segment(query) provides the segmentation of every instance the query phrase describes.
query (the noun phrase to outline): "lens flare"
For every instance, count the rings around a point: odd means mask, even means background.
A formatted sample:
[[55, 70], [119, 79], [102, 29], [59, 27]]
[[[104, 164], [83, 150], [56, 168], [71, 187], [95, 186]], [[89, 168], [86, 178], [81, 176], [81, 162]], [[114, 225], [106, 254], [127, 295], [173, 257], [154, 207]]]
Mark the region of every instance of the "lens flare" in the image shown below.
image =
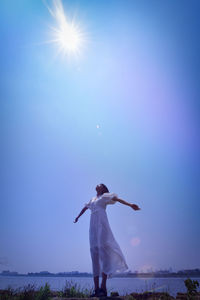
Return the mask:
[[66, 17], [63, 6], [61, 0], [54, 0], [53, 3], [53, 9], [51, 9], [47, 6], [48, 9], [51, 15], [52, 15], [56, 22], [56, 27], [51, 27], [50, 26], [52, 39], [48, 41], [48, 43], [52, 43], [57, 45], [58, 47], [58, 53], [60, 53], [64, 55], [64, 56], [68, 56], [72, 54], [77, 56], [78, 54], [79, 56], [84, 45], [86, 39], [85, 38], [86, 34], [82, 31], [80, 26], [79, 24], [75, 22], [74, 18], [70, 20], [70, 19]]
[[138, 237], [133, 237], [130, 242], [133, 247], [138, 246], [141, 242], [140, 238]]

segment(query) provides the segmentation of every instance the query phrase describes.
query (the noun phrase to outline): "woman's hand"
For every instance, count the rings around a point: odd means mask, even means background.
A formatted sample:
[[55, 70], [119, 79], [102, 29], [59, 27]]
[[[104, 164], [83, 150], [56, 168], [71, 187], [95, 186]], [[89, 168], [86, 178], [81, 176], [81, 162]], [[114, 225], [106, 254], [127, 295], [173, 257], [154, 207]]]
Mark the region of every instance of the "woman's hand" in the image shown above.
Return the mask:
[[76, 217], [74, 221], [75, 224], [78, 220], [78, 217]]
[[142, 209], [137, 206], [139, 205], [134, 204], [129, 205], [135, 210], [140, 210]]

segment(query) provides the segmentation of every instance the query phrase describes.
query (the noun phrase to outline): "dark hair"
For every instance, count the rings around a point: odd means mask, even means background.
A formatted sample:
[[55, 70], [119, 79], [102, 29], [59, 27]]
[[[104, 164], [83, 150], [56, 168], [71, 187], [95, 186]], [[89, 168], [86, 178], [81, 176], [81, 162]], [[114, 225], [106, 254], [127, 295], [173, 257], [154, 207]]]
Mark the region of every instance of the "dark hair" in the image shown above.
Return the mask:
[[107, 186], [101, 183], [100, 185], [103, 187], [103, 193], [109, 193], [109, 191], [107, 187], [105, 187]]

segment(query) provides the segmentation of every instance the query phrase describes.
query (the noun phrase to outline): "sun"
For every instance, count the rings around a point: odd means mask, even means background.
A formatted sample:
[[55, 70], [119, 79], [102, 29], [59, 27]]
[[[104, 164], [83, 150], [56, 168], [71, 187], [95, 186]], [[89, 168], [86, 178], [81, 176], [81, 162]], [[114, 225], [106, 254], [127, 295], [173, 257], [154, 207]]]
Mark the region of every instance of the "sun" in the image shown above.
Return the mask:
[[75, 55], [80, 55], [81, 51], [82, 50], [85, 43], [85, 38], [86, 34], [81, 30], [81, 26], [76, 23], [74, 19], [74, 17], [71, 21], [70, 19], [66, 17], [63, 6], [61, 0], [54, 0], [53, 3], [53, 9], [48, 8], [49, 11], [55, 20], [56, 24], [56, 26], [52, 27], [50, 27], [51, 40], [47, 41], [50, 43], [56, 44], [58, 48], [58, 52], [63, 54], [64, 56]]
[[73, 52], [78, 50], [80, 46], [81, 42], [81, 40], [79, 32], [75, 27], [74, 24], [65, 24], [57, 33], [57, 41], [63, 51], [69, 52]]

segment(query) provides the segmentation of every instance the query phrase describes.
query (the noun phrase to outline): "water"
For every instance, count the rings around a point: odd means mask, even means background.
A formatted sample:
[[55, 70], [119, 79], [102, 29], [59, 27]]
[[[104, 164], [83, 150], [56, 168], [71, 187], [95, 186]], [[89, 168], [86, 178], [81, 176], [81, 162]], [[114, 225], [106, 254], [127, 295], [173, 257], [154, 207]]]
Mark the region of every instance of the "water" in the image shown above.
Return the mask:
[[[176, 297], [177, 292], [186, 292], [184, 281], [186, 277], [184, 278], [109, 278], [107, 281], [107, 286], [108, 294], [109, 296], [111, 291], [118, 291], [119, 295], [124, 295], [133, 292], [155, 291], [160, 292], [164, 291], [175, 297]], [[51, 290], [61, 290], [64, 288], [66, 281], [71, 281], [78, 284], [82, 288], [93, 289], [93, 278], [83, 277], [36, 277], [26, 276], [22, 277], [16, 276], [0, 276], [0, 289], [5, 289], [9, 286], [15, 289], [18, 288], [22, 288], [26, 285], [30, 284], [34, 284], [36, 289], [40, 288], [40, 287], [45, 285], [46, 282], [49, 283]], [[200, 284], [200, 278], [192, 278], [192, 280], [198, 280]]]

